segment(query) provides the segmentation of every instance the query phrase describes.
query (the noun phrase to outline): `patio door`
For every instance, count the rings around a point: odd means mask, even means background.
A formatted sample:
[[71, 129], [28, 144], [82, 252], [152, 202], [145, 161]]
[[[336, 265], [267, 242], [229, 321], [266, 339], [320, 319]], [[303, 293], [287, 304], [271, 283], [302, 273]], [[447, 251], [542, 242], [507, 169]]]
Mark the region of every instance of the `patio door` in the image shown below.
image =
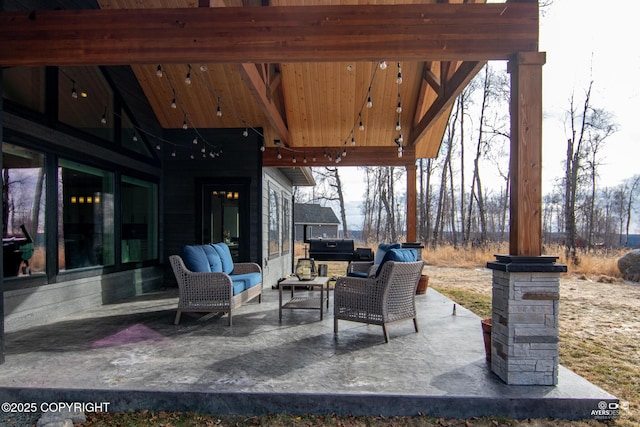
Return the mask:
[[202, 206], [201, 243], [211, 243], [224, 242], [229, 246], [233, 260], [237, 263], [248, 259], [248, 238], [249, 222], [248, 201], [249, 197], [248, 184], [241, 182], [228, 182], [221, 183], [202, 183]]

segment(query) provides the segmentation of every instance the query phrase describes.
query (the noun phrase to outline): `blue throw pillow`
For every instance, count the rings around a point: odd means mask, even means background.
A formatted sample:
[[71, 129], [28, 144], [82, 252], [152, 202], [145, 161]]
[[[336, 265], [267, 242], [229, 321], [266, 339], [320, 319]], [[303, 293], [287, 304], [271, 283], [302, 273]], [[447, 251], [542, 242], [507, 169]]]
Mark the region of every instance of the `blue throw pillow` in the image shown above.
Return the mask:
[[404, 249], [390, 249], [385, 255], [376, 272], [376, 277], [380, 273], [383, 266], [386, 261], [407, 262], [414, 262], [418, 260], [418, 252], [414, 249]]
[[205, 252], [202, 246], [196, 245], [187, 245], [182, 247], [181, 252], [181, 257], [183, 260], [187, 269], [193, 272], [211, 272], [210, 265]]
[[207, 245], [202, 245], [204, 251], [207, 257], [210, 267], [211, 272], [223, 272], [222, 266], [222, 262], [217, 252], [214, 247], [210, 244], [205, 244]]
[[233, 260], [230, 253], [229, 247], [225, 243], [222, 242], [218, 243], [212, 244], [213, 248], [215, 249], [219, 256], [222, 264], [222, 271], [227, 274], [232, 274], [234, 267]]
[[379, 265], [381, 264], [384, 257], [387, 252], [388, 251], [392, 249], [397, 249], [401, 248], [401, 244], [399, 243], [380, 243], [377, 249], [376, 254], [374, 258], [374, 263], [375, 265]]

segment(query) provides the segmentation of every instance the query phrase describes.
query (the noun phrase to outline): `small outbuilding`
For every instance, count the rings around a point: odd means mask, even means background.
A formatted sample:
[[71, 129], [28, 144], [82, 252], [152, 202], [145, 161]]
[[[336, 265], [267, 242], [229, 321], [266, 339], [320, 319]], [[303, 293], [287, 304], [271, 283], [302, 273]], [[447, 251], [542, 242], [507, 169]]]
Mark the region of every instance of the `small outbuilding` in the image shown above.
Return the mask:
[[340, 221], [331, 207], [324, 207], [319, 204], [294, 204], [294, 213], [295, 241], [302, 241], [314, 238], [338, 238], [338, 228]]

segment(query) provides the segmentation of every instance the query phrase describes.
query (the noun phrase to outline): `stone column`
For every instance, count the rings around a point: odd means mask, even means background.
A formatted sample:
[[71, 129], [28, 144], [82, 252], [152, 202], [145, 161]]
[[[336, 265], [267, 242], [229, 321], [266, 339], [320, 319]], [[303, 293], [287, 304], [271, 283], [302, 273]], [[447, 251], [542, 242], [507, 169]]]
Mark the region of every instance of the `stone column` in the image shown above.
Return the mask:
[[547, 256], [525, 257], [520, 256], [496, 255], [497, 261], [488, 263], [487, 267], [493, 270], [493, 294], [491, 370], [506, 383], [512, 385], [556, 385], [558, 380], [559, 348], [558, 317], [559, 313], [559, 274], [567, 271], [566, 265], [556, 264], [557, 257]]

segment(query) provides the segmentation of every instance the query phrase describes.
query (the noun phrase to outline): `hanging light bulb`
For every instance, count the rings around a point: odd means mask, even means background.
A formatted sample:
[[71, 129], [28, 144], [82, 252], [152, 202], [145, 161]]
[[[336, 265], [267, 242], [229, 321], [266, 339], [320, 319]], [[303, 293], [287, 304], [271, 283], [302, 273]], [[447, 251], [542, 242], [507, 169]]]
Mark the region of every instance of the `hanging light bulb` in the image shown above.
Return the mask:
[[217, 117], [222, 117], [222, 113], [220, 105], [220, 97], [218, 97], [218, 104], [216, 112]]
[[183, 122], [182, 127], [185, 131], [186, 130], [188, 129], [188, 125], [186, 119]]
[[279, 149], [277, 151], [277, 159], [282, 159], [282, 156]]
[[401, 145], [398, 148], [398, 158], [402, 158], [403, 153], [403, 149]]
[[194, 160], [195, 156], [192, 154], [190, 154], [190, 159], [193, 160]]
[[132, 138], [133, 143], [134, 142], [137, 142], [138, 140], [137, 136], [135, 133]]
[[160, 65], [158, 65], [156, 71], [156, 76], [160, 78], [163, 77], [163, 73], [162, 66]]
[[303, 158], [303, 163], [306, 164], [307, 164], [307, 159], [305, 154]]
[[364, 125], [362, 121], [360, 121], [359, 124], [359, 129], [360, 131], [364, 131], [365, 129]]
[[192, 141], [193, 144], [196, 145], [198, 144], [198, 139], [196, 135]]
[[396, 128], [395, 126], [396, 131], [400, 131], [402, 128], [401, 129], [401, 124], [399, 120], [396, 124]]
[[312, 159], [313, 162], [316, 162], [317, 160], [317, 158], [315, 154], [313, 154]]
[[176, 150], [172, 151], [171, 155], [172, 157], [176, 157], [176, 152], [174, 151]]
[[74, 80], [72, 87], [71, 96], [73, 99], [77, 99], [78, 98], [78, 94], [75, 86], [75, 82]]
[[400, 84], [402, 84], [403, 78], [402, 79], [402, 74], [400, 62], [397, 63], [398, 69], [398, 71], [396, 83], [399, 85]]
[[387, 68], [387, 64], [385, 60], [381, 60], [379, 63], [379, 68], [383, 70], [385, 70]]
[[242, 134], [244, 138], [248, 137], [248, 128], [245, 128], [245, 129]]
[[354, 137], [352, 135], [351, 141], [351, 145], [354, 146], [356, 145], [356, 142]]
[[155, 148], [157, 149], [155, 150], [160, 150], [161, 148], [160, 144], [158, 143]]
[[367, 108], [372, 108], [373, 105], [371, 96], [369, 94], [367, 101], [367, 105], [366, 103]]
[[260, 151], [263, 152], [264, 152], [266, 148], [265, 147], [264, 143], [263, 142], [260, 148]]
[[295, 163], [293, 164], [297, 163], [297, 161], [295, 155], [292, 157], [292, 163]]
[[396, 111], [397, 113], [401, 113], [402, 111], [402, 105], [400, 101], [399, 101], [397, 105]]
[[202, 153], [206, 153], [206, 148], [204, 147], [200, 150]]
[[172, 109], [176, 109], [177, 108], [177, 104], [175, 96], [172, 100], [171, 104], [170, 105]]
[[400, 134], [397, 140], [398, 142], [398, 143], [402, 144], [404, 140], [403, 141], [403, 136], [404, 135]]
[[346, 157], [347, 155], [347, 151], [345, 147], [342, 153], [342, 157]]
[[185, 80], [184, 79], [185, 84], [190, 85], [191, 83], [191, 67], [192, 66], [188, 65], [188, 71], [186, 75]]
[[209, 155], [211, 158], [215, 158], [216, 156], [216, 152], [215, 154], [212, 150], [209, 154]]
[[106, 125], [107, 124], [107, 120], [106, 115], [107, 107], [105, 106], [103, 114], [101, 118], [101, 123]]

